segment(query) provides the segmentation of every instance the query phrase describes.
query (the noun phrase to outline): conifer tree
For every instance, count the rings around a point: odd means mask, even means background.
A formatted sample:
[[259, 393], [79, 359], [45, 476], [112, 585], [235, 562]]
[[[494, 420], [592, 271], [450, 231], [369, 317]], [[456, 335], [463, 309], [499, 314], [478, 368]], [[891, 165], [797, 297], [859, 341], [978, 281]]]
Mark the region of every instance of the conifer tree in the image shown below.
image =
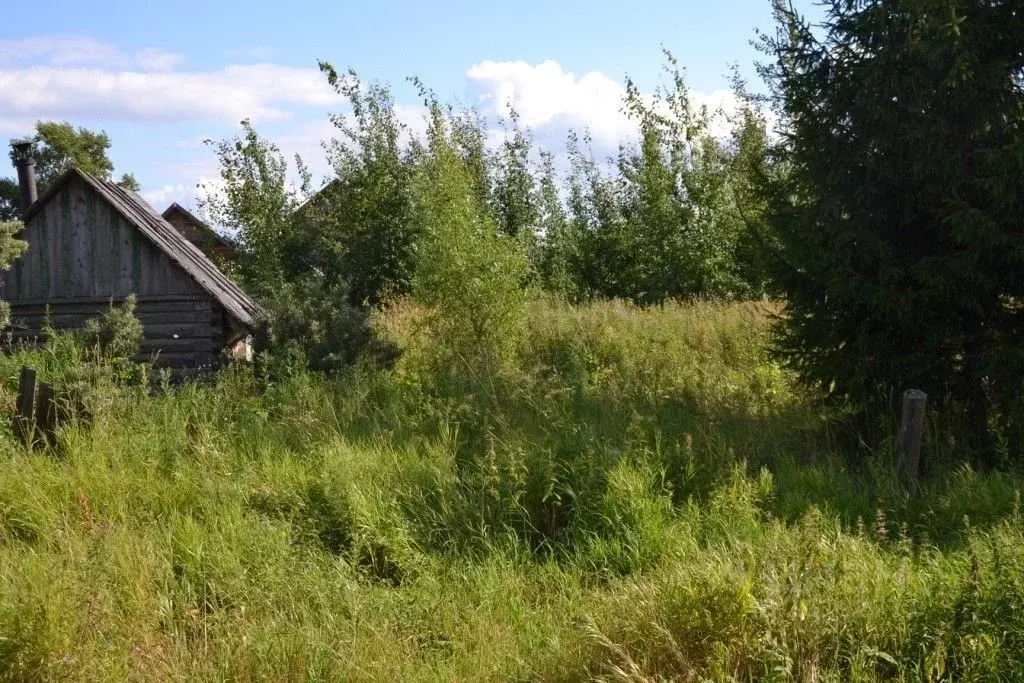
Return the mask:
[[788, 173], [771, 188], [770, 218], [785, 264], [777, 273], [787, 297], [786, 325], [780, 329], [779, 348], [806, 381], [863, 405], [878, 403], [912, 386], [967, 407], [976, 435], [996, 425], [1022, 427], [1021, 390], [1024, 377], [1024, 107], [1024, 15], [1019, 2], [970, 0], [827, 0], [823, 26], [812, 27], [789, 6], [777, 5], [778, 32], [763, 42], [774, 61], [764, 71], [787, 127], [780, 152]]

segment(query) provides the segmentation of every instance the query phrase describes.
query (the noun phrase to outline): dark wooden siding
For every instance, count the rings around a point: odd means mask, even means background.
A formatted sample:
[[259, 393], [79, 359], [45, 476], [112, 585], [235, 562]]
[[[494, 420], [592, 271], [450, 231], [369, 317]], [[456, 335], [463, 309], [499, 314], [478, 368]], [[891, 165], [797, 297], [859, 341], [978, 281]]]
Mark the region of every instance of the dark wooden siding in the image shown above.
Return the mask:
[[78, 179], [72, 179], [26, 226], [23, 237], [29, 244], [28, 250], [4, 276], [0, 296], [11, 302], [79, 298], [122, 298], [133, 292], [140, 297], [173, 295], [180, 296], [203, 295], [201, 288], [185, 273], [110, 206]]
[[164, 213], [164, 219], [170, 224], [190, 242], [210, 257], [226, 258], [230, 259], [234, 252], [233, 248], [207, 226], [198, 222], [191, 216], [174, 207]]
[[202, 230], [193, 224], [193, 222], [185, 216], [178, 212], [174, 212], [164, 217], [174, 227], [193, 244], [201, 248], [205, 242], [210, 241], [208, 235]]
[[[151, 297], [137, 301], [136, 314], [143, 326], [144, 334], [141, 353], [138, 360], [155, 362], [158, 366], [191, 367], [215, 364], [220, 358], [221, 345], [211, 324], [214, 309], [219, 307], [208, 298]], [[11, 322], [7, 342], [16, 344], [20, 342], [34, 345], [42, 328], [48, 304], [51, 324], [58, 329], [78, 329], [88, 320], [102, 315], [109, 305], [109, 300], [94, 299], [68, 300], [55, 299], [45, 304], [12, 303]]]

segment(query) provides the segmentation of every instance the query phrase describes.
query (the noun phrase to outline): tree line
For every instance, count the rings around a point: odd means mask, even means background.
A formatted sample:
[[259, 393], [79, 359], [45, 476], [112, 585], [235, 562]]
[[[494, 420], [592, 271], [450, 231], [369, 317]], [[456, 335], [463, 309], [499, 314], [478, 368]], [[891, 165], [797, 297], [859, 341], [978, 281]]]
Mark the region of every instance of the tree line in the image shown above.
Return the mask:
[[[445, 337], [459, 339], [459, 356], [499, 357], [502, 340], [514, 340], [515, 314], [526, 295], [543, 294], [578, 302], [594, 298], [619, 298], [650, 306], [672, 299], [763, 297], [772, 285], [759, 239], [765, 204], [754, 190], [770, 156], [766, 115], [737, 82], [737, 109], [727, 113], [694, 106], [680, 68], [666, 53], [665, 86], [648, 97], [627, 81], [623, 108], [638, 127], [637, 144], [623, 145], [612, 159], [596, 158], [586, 131], [570, 132], [563, 157], [538, 145], [513, 109], [504, 121], [500, 144], [489, 145], [490, 124], [477, 111], [445, 104], [418, 79], [411, 79], [425, 106], [425, 134], [415, 134], [399, 116], [390, 87], [320, 63], [325, 78], [348, 103], [348, 113], [331, 116], [337, 134], [325, 144], [332, 172], [330, 180], [315, 191], [303, 160], [290, 161], [246, 121], [238, 138], [210, 142], [221, 166], [220, 185], [201, 201], [207, 215], [239, 236], [235, 275], [275, 312], [269, 345], [296, 344], [316, 369], [338, 368], [351, 360], [371, 337], [364, 323], [370, 309], [410, 294], [429, 310], [443, 312]], [[725, 117], [731, 133], [714, 135], [712, 122]]]
[[[586, 131], [570, 132], [563, 159], [538, 145], [513, 109], [505, 122], [501, 144], [487, 147], [488, 123], [475, 111], [446, 106], [417, 82], [425, 102], [429, 129], [450, 128], [450, 143], [469, 180], [473, 218], [481, 234], [490, 231], [516, 244], [527, 260], [523, 283], [577, 301], [594, 297], [625, 298], [647, 306], [672, 298], [746, 298], [763, 294], [768, 286], [765, 270], [753, 248], [749, 225], [762, 219], [760, 204], [750, 191], [758, 163], [766, 157], [768, 141], [765, 117], [746, 97], [731, 118], [732, 135], [719, 139], [709, 129], [713, 117], [726, 115], [693, 106], [683, 76], [669, 54], [667, 72], [671, 85], [646, 98], [629, 82], [623, 106], [639, 129], [639, 144], [623, 146], [614, 159], [595, 158]], [[221, 165], [225, 192], [212, 195], [203, 207], [217, 222], [238, 232], [243, 244], [242, 277], [254, 283], [282, 283], [316, 271], [333, 284], [345, 281], [351, 303], [376, 305], [388, 297], [411, 292], [421, 231], [416, 219], [417, 208], [430, 198], [417, 194], [417, 176], [434, 153], [430, 140], [415, 136], [399, 118], [390, 89], [381, 83], [363, 83], [354, 72], [339, 74], [330, 63], [320, 63], [329, 82], [347, 99], [351, 113], [332, 117], [338, 135], [327, 144], [333, 174], [328, 184], [313, 192], [301, 160], [297, 160], [299, 176], [307, 179], [301, 188], [290, 187], [287, 159], [245, 121], [241, 138], [213, 143]]]

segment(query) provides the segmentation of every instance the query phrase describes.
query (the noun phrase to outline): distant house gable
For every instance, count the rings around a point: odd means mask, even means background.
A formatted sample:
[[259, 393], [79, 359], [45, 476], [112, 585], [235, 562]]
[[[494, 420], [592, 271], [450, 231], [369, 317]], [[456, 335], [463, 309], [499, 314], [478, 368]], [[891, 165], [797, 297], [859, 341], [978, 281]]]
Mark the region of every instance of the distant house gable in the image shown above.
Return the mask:
[[186, 239], [209, 256], [217, 256], [222, 258], [229, 259], [233, 257], [236, 246], [232, 240], [216, 231], [207, 223], [176, 202], [170, 205], [162, 214], [163, 218], [182, 234]]

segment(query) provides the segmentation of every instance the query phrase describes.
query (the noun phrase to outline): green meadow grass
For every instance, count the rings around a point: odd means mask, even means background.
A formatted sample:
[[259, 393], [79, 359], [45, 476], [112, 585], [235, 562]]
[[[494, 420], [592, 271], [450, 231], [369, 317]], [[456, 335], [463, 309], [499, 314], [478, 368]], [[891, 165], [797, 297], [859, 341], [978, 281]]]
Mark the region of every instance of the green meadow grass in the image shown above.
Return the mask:
[[[4, 433], [0, 468], [0, 677], [11, 680], [837, 680], [1016, 680], [1024, 669], [1024, 527], [1019, 508], [1022, 477], [1014, 472], [978, 472], [958, 463], [957, 445], [932, 422], [925, 451], [930, 471], [917, 496], [906, 493], [893, 475], [892, 447], [855, 448], [767, 356], [768, 304], [691, 304], [644, 310], [610, 302], [580, 307], [534, 301], [516, 358], [485, 376], [468, 368], [439, 367], [412, 308], [397, 305], [376, 322], [406, 350], [389, 371], [360, 366], [331, 381], [299, 373], [267, 384], [243, 369], [227, 371], [212, 385], [157, 392], [125, 388], [112, 395], [90, 429], [70, 428], [49, 453], [29, 453]], [[22, 357], [9, 357], [2, 366], [7, 408]]]

